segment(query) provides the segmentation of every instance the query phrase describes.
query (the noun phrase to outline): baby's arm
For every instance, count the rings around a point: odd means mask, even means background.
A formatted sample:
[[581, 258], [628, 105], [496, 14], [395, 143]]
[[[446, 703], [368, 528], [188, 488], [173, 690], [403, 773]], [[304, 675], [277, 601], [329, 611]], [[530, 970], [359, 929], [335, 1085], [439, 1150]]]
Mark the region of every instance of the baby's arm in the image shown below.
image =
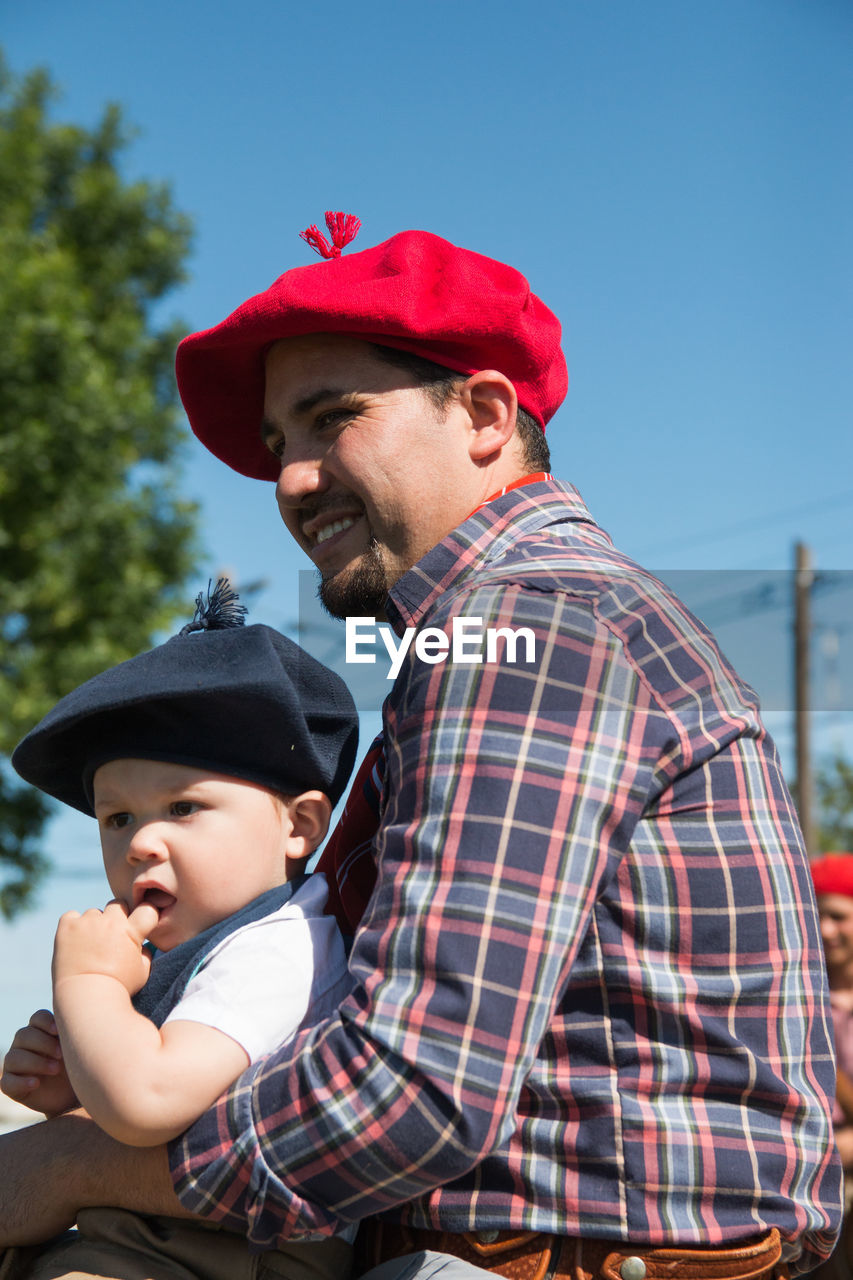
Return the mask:
[[70, 913], [60, 919], [54, 950], [54, 1012], [59, 1029], [68, 1076], [82, 1105], [103, 1130], [122, 1143], [137, 1146], [154, 1146], [177, 1136], [211, 1104], [250, 1062], [246, 1051], [225, 1033], [199, 1023], [174, 1021], [160, 1029], [133, 1008], [130, 996], [144, 984], [149, 966], [141, 944], [157, 920], [156, 909], [144, 903], [129, 915], [119, 903], [110, 903], [103, 912]]

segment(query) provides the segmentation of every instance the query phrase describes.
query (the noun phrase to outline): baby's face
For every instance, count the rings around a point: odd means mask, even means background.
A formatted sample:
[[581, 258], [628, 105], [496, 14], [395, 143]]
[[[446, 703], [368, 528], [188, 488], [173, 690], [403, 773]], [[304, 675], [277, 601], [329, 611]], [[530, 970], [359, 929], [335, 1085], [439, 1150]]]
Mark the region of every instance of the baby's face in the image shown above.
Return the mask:
[[286, 880], [285, 861], [286, 841], [292, 829], [286, 805], [267, 789], [250, 783], [184, 765], [137, 759], [117, 759], [102, 765], [94, 775], [94, 798], [106, 873], [113, 894], [131, 910], [144, 901], [156, 906], [160, 917], [149, 938], [160, 950], [168, 950], [228, 916], [260, 894]]

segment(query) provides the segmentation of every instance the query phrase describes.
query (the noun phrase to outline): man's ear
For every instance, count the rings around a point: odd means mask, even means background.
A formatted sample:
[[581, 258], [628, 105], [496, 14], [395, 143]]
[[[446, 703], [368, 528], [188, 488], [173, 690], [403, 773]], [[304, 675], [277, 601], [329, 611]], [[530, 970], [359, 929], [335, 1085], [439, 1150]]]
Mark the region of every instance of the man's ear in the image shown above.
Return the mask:
[[481, 462], [498, 452], [511, 441], [515, 432], [518, 402], [514, 384], [502, 373], [495, 370], [480, 370], [471, 375], [460, 389], [459, 396], [470, 417], [471, 425], [471, 434], [469, 442], [469, 454], [475, 460]]
[[328, 796], [318, 790], [310, 790], [288, 800], [287, 811], [292, 828], [286, 840], [286, 859], [303, 860], [312, 854], [327, 833], [333, 807]]

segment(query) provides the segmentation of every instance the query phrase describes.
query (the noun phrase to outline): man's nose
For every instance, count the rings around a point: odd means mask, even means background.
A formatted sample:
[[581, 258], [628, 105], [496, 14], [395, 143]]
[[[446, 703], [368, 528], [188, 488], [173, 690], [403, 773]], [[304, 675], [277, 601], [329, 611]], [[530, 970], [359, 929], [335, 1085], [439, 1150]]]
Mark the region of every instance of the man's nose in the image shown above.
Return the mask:
[[322, 457], [305, 455], [284, 457], [276, 486], [276, 498], [280, 510], [299, 508], [306, 498], [325, 491], [329, 485], [329, 480], [323, 465]]

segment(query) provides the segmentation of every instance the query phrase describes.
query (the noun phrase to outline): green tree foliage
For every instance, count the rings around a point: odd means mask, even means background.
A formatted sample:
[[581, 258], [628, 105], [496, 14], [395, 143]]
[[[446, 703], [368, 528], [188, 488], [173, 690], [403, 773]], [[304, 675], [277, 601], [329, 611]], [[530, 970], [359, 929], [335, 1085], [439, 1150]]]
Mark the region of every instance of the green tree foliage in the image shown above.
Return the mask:
[[[17, 81], [0, 63], [0, 419], [0, 752], [4, 756], [60, 695], [102, 669], [139, 651], [183, 609], [182, 589], [195, 557], [195, 507], [177, 495], [177, 460], [183, 435], [172, 374], [177, 331], [153, 324], [151, 306], [182, 278], [191, 225], [173, 206], [165, 185], [124, 180], [118, 162], [130, 139], [118, 108], [111, 105], [93, 130], [51, 121], [47, 112], [54, 88], [43, 70]], [[0, 913], [8, 917], [27, 903], [46, 862], [37, 848], [47, 810], [40, 796], [19, 786], [7, 765], [0, 761]]]
[[815, 780], [815, 787], [820, 819], [819, 847], [823, 852], [838, 851], [853, 852], [853, 762], [838, 754], [818, 771]]

